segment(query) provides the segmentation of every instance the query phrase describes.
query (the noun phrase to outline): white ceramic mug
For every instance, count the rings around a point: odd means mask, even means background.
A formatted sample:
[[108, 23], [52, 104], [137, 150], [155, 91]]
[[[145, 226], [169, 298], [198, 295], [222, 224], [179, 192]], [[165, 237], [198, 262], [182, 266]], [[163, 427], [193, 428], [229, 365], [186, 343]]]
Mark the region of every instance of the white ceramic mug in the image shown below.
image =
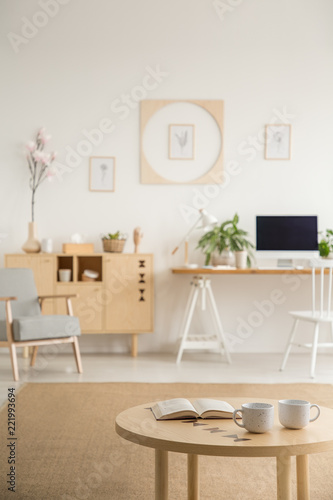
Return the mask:
[[[236, 424], [240, 427], [244, 428], [250, 432], [255, 433], [262, 433], [266, 432], [272, 428], [274, 423], [274, 407], [272, 404], [264, 403], [244, 403], [241, 409], [236, 409], [233, 413], [233, 419]], [[237, 416], [237, 412], [242, 414], [242, 424], [236, 420]]]
[[[279, 400], [279, 418], [280, 422], [284, 427], [292, 429], [300, 429], [306, 426], [309, 422], [313, 422], [319, 417], [320, 413], [320, 407], [317, 405], [304, 400], [293, 400]], [[310, 419], [310, 411], [312, 407], [317, 407], [317, 414], [314, 418]]]
[[69, 282], [71, 279], [71, 269], [59, 269], [59, 280], [62, 282]]

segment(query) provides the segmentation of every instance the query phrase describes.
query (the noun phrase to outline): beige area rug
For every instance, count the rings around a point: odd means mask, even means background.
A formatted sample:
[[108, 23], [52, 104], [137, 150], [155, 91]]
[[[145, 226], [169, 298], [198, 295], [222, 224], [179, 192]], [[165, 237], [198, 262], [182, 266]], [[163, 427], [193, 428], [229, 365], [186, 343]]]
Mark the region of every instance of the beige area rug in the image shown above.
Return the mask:
[[[226, 399], [233, 396], [255, 397], [279, 399], [297, 397], [333, 408], [333, 386], [312, 384], [272, 385], [182, 384], [86, 383], [64, 384], [28, 384], [18, 393], [16, 405], [17, 437], [16, 450], [16, 494], [7, 490], [6, 475], [9, 471], [7, 440], [7, 406], [0, 413], [0, 499], [47, 500], [51, 499], [70, 500], [154, 500], [154, 451], [123, 440], [113, 431], [116, 414], [129, 407], [154, 400], [176, 397], [220, 397]], [[229, 458], [200, 456], [201, 500], [223, 499], [228, 500], [268, 500], [276, 498], [275, 458]], [[333, 500], [333, 453], [324, 453], [310, 456], [310, 476], [311, 498], [318, 500]], [[169, 466], [169, 500], [186, 500], [186, 476], [187, 464], [185, 455], [170, 453]], [[293, 469], [293, 494], [296, 499], [295, 473]]]

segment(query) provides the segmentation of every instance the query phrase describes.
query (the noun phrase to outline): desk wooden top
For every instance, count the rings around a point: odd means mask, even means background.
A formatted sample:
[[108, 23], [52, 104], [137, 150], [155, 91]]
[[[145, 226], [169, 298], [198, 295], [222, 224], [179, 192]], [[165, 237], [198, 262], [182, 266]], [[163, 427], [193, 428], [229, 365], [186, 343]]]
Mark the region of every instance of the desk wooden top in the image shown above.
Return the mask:
[[[275, 274], [279, 275], [284, 274], [311, 274], [312, 270], [311, 268], [295, 269], [280, 269], [276, 268], [268, 269], [250, 268], [242, 269], [232, 268], [228, 268], [220, 269], [222, 268], [205, 267], [189, 268], [183, 267], [171, 268], [172, 273], [177, 274], [204, 275], [234, 274], [243, 275], [270, 275]], [[325, 274], [329, 271], [325, 270]], [[316, 274], [320, 273], [316, 270]]]
[[[287, 456], [302, 455], [333, 450], [333, 410], [321, 406], [321, 415], [315, 422], [309, 423], [307, 427], [297, 430], [286, 429], [278, 421], [278, 401], [258, 398], [227, 398], [227, 401], [235, 408], [240, 408], [244, 402], [264, 402], [273, 404], [275, 411], [274, 426], [271, 431], [261, 434], [253, 434], [237, 426], [232, 419], [212, 419], [156, 421], [154, 416], [150, 409], [155, 403], [148, 403], [125, 410], [117, 416], [115, 425], [117, 433], [124, 438], [137, 444], [161, 450], [192, 454], [218, 456], [259, 457]], [[220, 396], [214, 399], [222, 399]], [[196, 398], [188, 398], [192, 401]]]

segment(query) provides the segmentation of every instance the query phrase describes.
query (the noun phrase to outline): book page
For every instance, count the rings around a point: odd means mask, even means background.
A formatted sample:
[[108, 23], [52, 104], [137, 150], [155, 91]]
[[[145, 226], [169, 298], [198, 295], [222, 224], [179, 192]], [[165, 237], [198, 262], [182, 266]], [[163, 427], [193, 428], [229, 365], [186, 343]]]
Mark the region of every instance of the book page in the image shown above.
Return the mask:
[[200, 415], [205, 412], [210, 411], [218, 411], [230, 413], [233, 413], [234, 409], [230, 404], [224, 401], [217, 400], [213, 399], [201, 398], [194, 401], [193, 404], [194, 407]]
[[153, 413], [158, 420], [164, 417], [175, 415], [175, 414], [192, 412], [195, 417], [196, 411], [192, 404], [187, 399], [183, 398], [176, 398], [170, 400], [162, 401], [155, 404], [152, 408]]

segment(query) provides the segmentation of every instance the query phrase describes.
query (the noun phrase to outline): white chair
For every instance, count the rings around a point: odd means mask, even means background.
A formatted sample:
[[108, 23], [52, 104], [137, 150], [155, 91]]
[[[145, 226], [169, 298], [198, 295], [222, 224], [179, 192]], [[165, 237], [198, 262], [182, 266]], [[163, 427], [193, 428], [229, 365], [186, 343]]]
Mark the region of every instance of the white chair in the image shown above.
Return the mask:
[[[315, 259], [311, 262], [312, 272], [312, 309], [309, 311], [292, 311], [289, 313], [294, 319], [294, 321], [280, 370], [284, 370], [293, 344], [300, 347], [306, 347], [312, 349], [310, 375], [313, 379], [315, 375], [316, 356], [318, 347], [333, 347], [333, 314], [331, 311], [332, 285], [332, 276], [333, 260]], [[312, 322], [314, 326], [314, 334], [312, 343], [302, 344], [294, 342], [296, 331], [300, 321]], [[318, 343], [319, 331], [319, 326], [322, 324], [329, 324], [332, 342]], [[316, 275], [319, 270], [319, 287], [316, 287]], [[325, 273], [325, 269], [328, 269], [329, 271]]]

